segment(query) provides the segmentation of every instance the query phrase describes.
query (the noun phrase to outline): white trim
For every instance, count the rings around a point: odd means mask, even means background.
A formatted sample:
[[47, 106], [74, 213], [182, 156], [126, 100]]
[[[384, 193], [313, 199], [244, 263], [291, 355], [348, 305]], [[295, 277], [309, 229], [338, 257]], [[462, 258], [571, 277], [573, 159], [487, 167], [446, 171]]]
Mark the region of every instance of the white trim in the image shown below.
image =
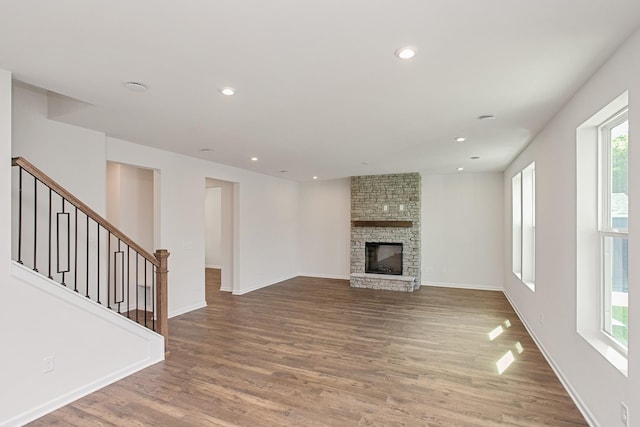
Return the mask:
[[205, 268], [220, 269], [222, 269], [222, 266], [220, 265], [213, 265], [205, 264]]
[[233, 295], [243, 295], [250, 292], [279, 283], [297, 277], [297, 274], [293, 274], [288, 276], [283, 277], [274, 281], [256, 285], [252, 287], [238, 290], [233, 289]]
[[154, 360], [151, 356], [147, 359], [129, 366], [98, 380], [69, 392], [35, 408], [31, 409], [0, 424], [0, 427], [17, 426], [26, 424], [75, 401], [111, 384], [163, 360], [164, 360], [164, 352], [162, 358], [158, 360]]
[[600, 427], [595, 418], [574, 388], [542, 344], [533, 331], [513, 300], [510, 297], [506, 291], [502, 291], [516, 314], [523, 324], [525, 328], [544, 357], [579, 410], [587, 422], [592, 427]]
[[228, 292], [232, 292], [233, 291], [232, 287], [227, 288], [222, 286], [221, 284], [220, 291]]
[[433, 287], [440, 287], [462, 289], [478, 290], [497, 291], [503, 291], [503, 288], [501, 286], [491, 285], [464, 284], [455, 283], [433, 282], [427, 283], [422, 283], [422, 286]]
[[201, 301], [201, 302], [184, 307], [169, 312], [168, 317], [171, 318], [190, 312], [199, 309], [203, 308], [207, 306], [206, 301]]
[[314, 273], [298, 273], [298, 276], [317, 278], [326, 279], [351, 280], [349, 275], [334, 275], [330, 274]]

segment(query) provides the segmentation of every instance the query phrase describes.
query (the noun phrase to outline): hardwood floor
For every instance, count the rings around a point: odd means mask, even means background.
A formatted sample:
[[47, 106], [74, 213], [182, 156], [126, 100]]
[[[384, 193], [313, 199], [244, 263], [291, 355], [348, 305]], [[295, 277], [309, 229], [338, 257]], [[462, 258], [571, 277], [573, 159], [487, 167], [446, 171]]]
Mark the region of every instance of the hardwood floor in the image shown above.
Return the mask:
[[207, 304], [213, 304], [217, 294], [219, 294], [220, 285], [221, 283], [221, 269], [207, 268], [205, 270], [205, 297]]
[[[587, 425], [501, 292], [422, 287], [415, 294], [350, 288], [347, 281], [299, 277], [240, 297], [215, 290], [207, 308], [170, 319], [170, 358], [77, 401], [34, 422], [34, 426], [68, 425], [87, 426], [235, 426], [499, 426], [583, 426]], [[500, 375], [495, 362], [511, 351], [515, 361]], [[500, 325], [504, 331], [491, 341], [488, 334]]]

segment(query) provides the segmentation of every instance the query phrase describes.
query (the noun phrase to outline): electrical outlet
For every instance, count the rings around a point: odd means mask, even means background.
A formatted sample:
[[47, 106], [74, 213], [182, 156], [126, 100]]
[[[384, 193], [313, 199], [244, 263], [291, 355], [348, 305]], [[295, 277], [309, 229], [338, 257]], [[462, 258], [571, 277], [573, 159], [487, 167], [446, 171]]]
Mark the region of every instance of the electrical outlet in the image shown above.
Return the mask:
[[55, 370], [55, 357], [53, 356], [48, 356], [43, 359], [43, 373], [46, 373], [51, 372]]
[[628, 427], [629, 425], [629, 412], [628, 408], [624, 402], [621, 402], [621, 420], [624, 426]]

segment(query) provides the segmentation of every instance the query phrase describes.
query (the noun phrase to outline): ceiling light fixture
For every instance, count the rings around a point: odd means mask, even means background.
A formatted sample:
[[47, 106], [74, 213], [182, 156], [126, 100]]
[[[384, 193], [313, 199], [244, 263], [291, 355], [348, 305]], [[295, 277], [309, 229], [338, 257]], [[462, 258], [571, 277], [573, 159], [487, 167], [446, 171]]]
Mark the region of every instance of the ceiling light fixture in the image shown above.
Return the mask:
[[198, 151], [202, 152], [212, 152], [213, 150], [209, 148], [203, 148]]
[[258, 157], [251, 157], [251, 158], [250, 160], [254, 162], [257, 162], [258, 161]]
[[455, 138], [455, 141], [458, 142], [462, 142], [466, 141], [466, 138], [464, 137], [459, 137]]
[[464, 169], [464, 167], [458, 167], [457, 170], [459, 171], [463, 171]]
[[223, 87], [219, 89], [221, 93], [226, 96], [231, 96], [235, 94], [235, 89], [231, 87]]
[[494, 120], [497, 118], [493, 115], [482, 115], [478, 117], [478, 120]]
[[318, 176], [313, 176], [313, 179], [316, 180], [318, 179]]
[[472, 160], [477, 160], [481, 158], [478, 156], [473, 156], [469, 158]]
[[395, 53], [396, 56], [401, 59], [409, 59], [413, 58], [416, 54], [416, 49], [412, 47], [403, 47], [396, 50]]
[[143, 84], [144, 83], [129, 81], [131, 82], [127, 82], [123, 83], [125, 87], [126, 87], [131, 90], [137, 92], [145, 92], [148, 88], [147, 86]]

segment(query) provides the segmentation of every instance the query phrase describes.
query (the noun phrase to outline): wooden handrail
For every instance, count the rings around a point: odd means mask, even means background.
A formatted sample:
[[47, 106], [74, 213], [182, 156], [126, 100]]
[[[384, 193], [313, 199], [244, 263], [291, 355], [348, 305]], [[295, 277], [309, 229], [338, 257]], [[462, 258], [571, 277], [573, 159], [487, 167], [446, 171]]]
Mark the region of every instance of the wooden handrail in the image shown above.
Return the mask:
[[112, 234], [137, 252], [155, 266], [160, 268], [160, 262], [154, 255], [150, 253], [122, 232], [116, 227], [92, 209], [39, 169], [22, 157], [16, 157], [12, 159], [12, 166], [19, 166], [32, 175], [37, 179], [49, 187], [59, 195], [71, 203], [93, 220], [107, 230]]

